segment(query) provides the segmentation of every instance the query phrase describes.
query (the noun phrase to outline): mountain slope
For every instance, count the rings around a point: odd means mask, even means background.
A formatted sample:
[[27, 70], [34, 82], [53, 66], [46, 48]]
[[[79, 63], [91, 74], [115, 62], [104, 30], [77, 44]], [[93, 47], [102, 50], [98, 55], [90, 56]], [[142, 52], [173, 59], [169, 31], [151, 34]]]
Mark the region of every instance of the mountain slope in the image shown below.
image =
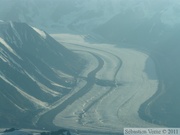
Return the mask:
[[180, 26], [179, 20], [177, 16], [179, 13], [179, 1], [167, 1], [169, 0], [162, 1], [160, 0], [156, 2], [152, 0], [147, 3], [149, 1], [141, 1], [138, 5], [137, 3], [131, 8], [127, 8], [124, 12], [120, 13], [107, 22], [100, 26], [94, 31], [101, 35], [107, 40], [105, 42], [112, 42], [124, 47], [130, 47], [135, 49], [139, 49], [148, 53], [152, 57], [156, 64], [157, 71], [158, 77], [160, 81], [158, 91], [155, 95], [142, 105], [139, 111], [139, 114], [141, 118], [153, 123], [154, 123], [171, 127], [179, 127], [180, 124], [179, 119], [180, 108], [178, 104], [180, 101], [179, 97], [180, 93], [180, 87], [179, 83], [180, 77], [179, 78], [180, 70], [180, 63], [178, 58], [180, 57], [180, 49], [179, 45], [180, 41], [178, 37], [180, 33], [179, 25]]
[[76, 77], [82, 68], [81, 66], [83, 61], [79, 56], [72, 52], [68, 50], [57, 42], [46, 33], [39, 30], [31, 27], [24, 23], [8, 22], [1, 22], [0, 25], [0, 94], [0, 127], [9, 126], [22, 126], [31, 125], [31, 118], [40, 110], [47, 108], [49, 104], [53, 103], [58, 99], [62, 97], [67, 93], [70, 92], [71, 88], [76, 84]]
[[[89, 34], [89, 32], [110, 20], [114, 17], [119, 14], [126, 14], [127, 10], [131, 10], [134, 12], [140, 14], [138, 15], [144, 17], [148, 19], [152, 18], [157, 12], [159, 15], [159, 20], [165, 24], [172, 26], [176, 25], [176, 24], [180, 23], [179, 14], [180, 1], [176, 0], [133, 0], [74, 0], [37, 0], [1, 0], [0, 11], [0, 19], [8, 21], [10, 20], [24, 22], [45, 30], [52, 33], [57, 32], [73, 32], [75, 31], [81, 33]], [[138, 16], [135, 14], [134, 18]]]
[[32, 25], [50, 32], [66, 32], [68, 31], [73, 32], [71, 31], [85, 32], [90, 31], [90, 30], [98, 25], [103, 23], [113, 16], [117, 13], [118, 5], [115, 3], [120, 3], [119, 0], [113, 0], [113, 2], [112, 2], [108, 0], [90, 0], [92, 1], [84, 0], [69, 0], [71, 1], [63, 0], [9, 0], [11, 1], [2, 0], [3, 5], [0, 5], [0, 19], [8, 21], [11, 20], [16, 21], [25, 22]]

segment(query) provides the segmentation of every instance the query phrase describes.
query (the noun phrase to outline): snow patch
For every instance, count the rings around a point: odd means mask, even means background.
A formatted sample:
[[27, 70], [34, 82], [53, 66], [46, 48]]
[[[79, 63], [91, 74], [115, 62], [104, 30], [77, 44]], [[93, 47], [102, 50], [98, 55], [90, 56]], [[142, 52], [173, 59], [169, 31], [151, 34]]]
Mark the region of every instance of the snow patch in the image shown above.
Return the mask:
[[53, 71], [54, 72], [61, 78], [74, 79], [74, 77], [73, 76], [63, 72], [60, 70], [53, 68], [52, 68], [49, 66]]
[[19, 88], [12, 83], [8, 80], [7, 79], [1, 72], [0, 77], [0, 78], [16, 89], [18, 92], [28, 100], [34, 104], [37, 108], [47, 108], [48, 104], [48, 103], [42, 101], [30, 95]]
[[19, 109], [19, 110], [23, 112], [25, 111], [27, 111], [16, 104], [9, 98], [5, 95], [3, 93], [3, 96], [7, 99], [13, 104], [14, 104], [15, 107]]
[[23, 59], [19, 56], [18, 55], [10, 46], [10, 45], [7, 44], [5, 40], [0, 37], [0, 41], [2, 44], [3, 45], [12, 53], [20, 59]]
[[62, 85], [58, 84], [54, 82], [51, 83], [51, 84], [57, 87], [68, 89], [72, 89], [70, 87], [66, 87]]
[[46, 35], [45, 32], [44, 32], [41, 30], [37, 28], [31, 26], [39, 35], [45, 39], [46, 39]]
[[19, 34], [15, 28], [13, 22], [10, 21], [10, 25], [13, 30], [14, 33], [18, 39], [20, 43], [20, 44], [17, 45], [18, 44], [14, 44], [18, 46], [16, 47], [22, 47], [22, 45], [23, 43]]
[[2, 20], [0, 20], [0, 24], [3, 24], [5, 22]]
[[36, 83], [41, 89], [43, 91], [46, 93], [47, 93], [55, 97], [59, 95], [60, 93], [52, 90], [43, 84], [41, 83], [34, 77], [27, 72], [25, 70], [26, 75], [30, 78], [35, 82], [36, 82]]
[[7, 63], [9, 61], [4, 57], [2, 55], [1, 53], [0, 58], [1, 60]]

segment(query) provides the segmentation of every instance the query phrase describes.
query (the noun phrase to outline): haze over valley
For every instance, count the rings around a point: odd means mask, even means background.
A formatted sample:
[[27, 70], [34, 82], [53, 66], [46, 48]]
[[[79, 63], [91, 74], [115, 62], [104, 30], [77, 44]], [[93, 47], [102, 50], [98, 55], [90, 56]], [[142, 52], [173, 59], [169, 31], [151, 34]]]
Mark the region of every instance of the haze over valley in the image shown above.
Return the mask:
[[180, 117], [179, 97], [180, 93], [179, 86], [180, 62], [178, 61], [180, 48], [178, 35], [180, 34], [180, 21], [178, 17], [180, 13], [180, 1], [174, 0], [89, 0], [1, 0], [0, 9], [0, 119], [0, 128], [36, 129], [40, 130], [49, 131], [63, 129], [67, 129], [67, 134], [97, 135], [102, 134], [111, 135], [122, 134], [124, 128], [131, 127], [139, 128], [160, 127], [180, 127], [179, 121]]

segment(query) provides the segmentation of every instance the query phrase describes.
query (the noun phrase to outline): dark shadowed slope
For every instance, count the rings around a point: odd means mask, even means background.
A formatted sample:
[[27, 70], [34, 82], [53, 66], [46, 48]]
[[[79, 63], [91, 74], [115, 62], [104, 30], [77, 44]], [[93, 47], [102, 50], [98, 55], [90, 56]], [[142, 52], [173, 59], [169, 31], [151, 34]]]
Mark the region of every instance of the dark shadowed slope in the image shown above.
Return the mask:
[[70, 51], [61, 45], [52, 38], [46, 33], [30, 26], [24, 23], [8, 22], [1, 22], [0, 25], [0, 109], [0, 126], [3, 127], [19, 126], [24, 127], [31, 125], [31, 118], [39, 111], [48, 107], [49, 104], [53, 102], [62, 97], [71, 90], [71, 89], [76, 83], [76, 77], [82, 68], [81, 66], [83, 61], [78, 55]]

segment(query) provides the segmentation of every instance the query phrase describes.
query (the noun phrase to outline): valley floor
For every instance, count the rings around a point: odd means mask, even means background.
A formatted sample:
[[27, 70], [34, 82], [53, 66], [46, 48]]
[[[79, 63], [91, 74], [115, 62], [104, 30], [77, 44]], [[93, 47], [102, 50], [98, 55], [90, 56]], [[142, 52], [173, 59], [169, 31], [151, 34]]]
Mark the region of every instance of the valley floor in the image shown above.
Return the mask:
[[[57, 107], [59, 106], [59, 112], [54, 118], [53, 122], [57, 127], [61, 127], [71, 129], [93, 132], [122, 133], [124, 127], [160, 127], [157, 125], [146, 122], [139, 117], [138, 112], [141, 104], [143, 103], [155, 94], [158, 88], [158, 81], [157, 77], [153, 79], [149, 77], [145, 71], [146, 64], [147, 60], [152, 59], [146, 54], [136, 50], [124, 48], [119, 48], [114, 45], [104, 44], [100, 44], [90, 43], [85, 41], [83, 36], [72, 35], [66, 34], [57, 34], [52, 36], [62, 44], [73, 51], [79, 54], [89, 62], [85, 70], [81, 74], [79, 78], [79, 84], [70, 94], [63, 98]], [[152, 67], [150, 73], [156, 74], [155, 66], [152, 60], [151, 63], [147, 65]]]

